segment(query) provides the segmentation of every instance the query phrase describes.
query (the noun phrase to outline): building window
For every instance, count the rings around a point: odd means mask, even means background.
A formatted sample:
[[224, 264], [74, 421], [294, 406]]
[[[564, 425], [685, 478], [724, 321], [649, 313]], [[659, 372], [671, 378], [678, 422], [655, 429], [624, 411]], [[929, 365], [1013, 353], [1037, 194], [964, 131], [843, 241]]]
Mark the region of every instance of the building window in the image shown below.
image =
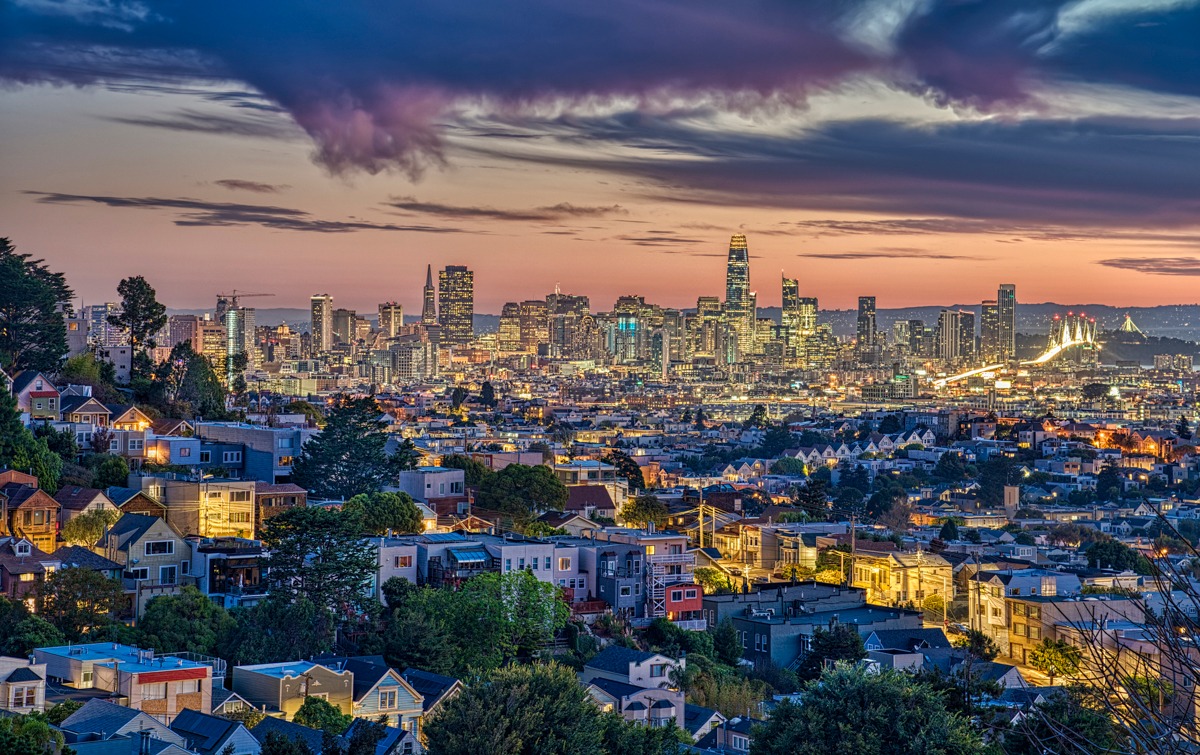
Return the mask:
[[251, 514], [248, 512], [232, 512], [229, 516], [230, 523], [241, 523], [248, 524], [251, 520]]
[[526, 559], [521, 557], [518, 561], [518, 569], [520, 570], [524, 570], [525, 568], [526, 563]]
[[545, 570], [550, 570], [551, 568], [551, 557], [547, 556], [544, 561], [545, 567], [544, 565]]
[[141, 685], [142, 697], [145, 700], [159, 700], [166, 699], [167, 695], [167, 683], [153, 683]]
[[160, 583], [164, 585], [173, 585], [177, 583], [178, 569], [176, 565], [160, 566]]
[[505, 572], [511, 572], [512, 568], [512, 562], [511, 558], [505, 558]]
[[571, 558], [559, 558], [559, 571], [571, 571]]
[[683, 594], [684, 594], [682, 590], [675, 590], [671, 592], [671, 600], [675, 602], [682, 601], [683, 599]]
[[109, 451], [119, 451], [120, 447], [120, 440], [115, 438], [110, 440], [109, 445]]
[[230, 491], [230, 502], [250, 502], [250, 491], [242, 490]]
[[143, 581], [149, 579], [149, 571], [148, 567], [136, 567], [125, 570], [125, 578], [137, 581]]
[[93, 670], [90, 669], [81, 671], [80, 686], [82, 688], [91, 688], [93, 684]]
[[380, 692], [380, 710], [391, 710], [396, 709], [398, 705], [397, 700], [397, 690], [385, 690]]
[[31, 551], [31, 545], [26, 542], [21, 542], [16, 546], [15, 551], [16, 555], [21, 556], [26, 556], [30, 555]]
[[631, 590], [629, 586], [621, 586], [620, 589], [620, 595], [623, 597], [629, 597], [631, 594]]
[[37, 688], [34, 686], [23, 686], [21, 687], [14, 687], [12, 690], [11, 704], [13, 708], [28, 707], [32, 707], [36, 705], [36, 696]]
[[164, 541], [150, 541], [144, 544], [144, 555], [148, 557], [152, 556], [173, 555], [175, 542], [171, 540]]
[[199, 455], [200, 463], [210, 463], [211, 459], [211, 451], [201, 451]]
[[410, 568], [413, 564], [413, 556], [409, 555], [404, 556], [396, 556], [394, 562], [395, 568]]
[[128, 441], [128, 449], [131, 451], [139, 451], [143, 450], [144, 446], [144, 442], [142, 439], [138, 439], [130, 438]]
[[192, 449], [188, 447], [181, 447], [179, 450], [179, 456], [182, 458], [186, 457], [190, 457]]
[[666, 668], [665, 664], [652, 664], [650, 671], [650, 676], [653, 678], [658, 678], [666, 675]]
[[222, 456], [223, 463], [240, 463], [242, 460], [242, 451], [225, 451]]
[[695, 589], [686, 590], [686, 595], [684, 596], [688, 599], [692, 599], [696, 598], [698, 594]]

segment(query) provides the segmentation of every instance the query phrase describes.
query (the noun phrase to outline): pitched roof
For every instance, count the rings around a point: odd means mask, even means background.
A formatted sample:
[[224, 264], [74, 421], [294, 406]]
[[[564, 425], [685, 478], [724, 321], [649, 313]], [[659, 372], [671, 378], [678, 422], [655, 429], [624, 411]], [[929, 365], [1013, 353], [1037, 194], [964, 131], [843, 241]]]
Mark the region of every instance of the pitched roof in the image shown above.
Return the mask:
[[589, 507], [604, 509], [616, 508], [607, 488], [599, 485], [570, 485], [568, 489], [568, 499], [564, 509], [568, 511], [582, 511]]
[[129, 708], [99, 699], [91, 699], [62, 722], [61, 728], [78, 733], [101, 733], [114, 734], [140, 716], [150, 717], [137, 709]]
[[641, 663], [655, 656], [656, 654], [613, 645], [610, 645], [585, 664], [585, 668], [592, 668], [612, 673], [627, 674], [631, 663]]
[[60, 562], [63, 568], [77, 567], [100, 571], [119, 570], [123, 568], [121, 564], [106, 558], [82, 546], [62, 546], [49, 557]]
[[12, 671], [3, 681], [9, 683], [35, 681], [42, 681], [44, 678], [31, 668], [27, 666], [21, 666]]
[[944, 649], [952, 647], [942, 629], [934, 628], [914, 629], [875, 630], [869, 634], [876, 636], [884, 649], [897, 649], [910, 651], [919, 648], [937, 648]]
[[710, 709], [695, 705], [689, 703], [685, 705], [685, 721], [684, 728], [694, 737], [700, 730], [703, 726], [715, 716], [724, 720], [724, 716], [714, 709]]
[[75, 510], [82, 510], [95, 501], [97, 497], [106, 497], [100, 489], [75, 486], [67, 486], [60, 489], [53, 497], [64, 509]]
[[302, 725], [271, 717], [266, 717], [249, 731], [260, 744], [265, 744], [268, 735], [273, 732], [293, 740], [297, 739], [306, 743], [315, 755], [321, 755], [323, 747], [323, 731], [312, 729]]
[[239, 722], [189, 709], [184, 709], [178, 713], [169, 725], [170, 729], [186, 739], [190, 748], [206, 755], [217, 752], [217, 748], [241, 726]]
[[440, 703], [449, 692], [459, 683], [458, 679], [412, 668], [407, 668], [401, 674], [407, 683], [423, 696], [423, 710], [427, 712]]
[[156, 523], [163, 520], [157, 517], [144, 514], [126, 513], [109, 529], [109, 534], [116, 535], [119, 539], [119, 548], [124, 549], [131, 542], [139, 539]]

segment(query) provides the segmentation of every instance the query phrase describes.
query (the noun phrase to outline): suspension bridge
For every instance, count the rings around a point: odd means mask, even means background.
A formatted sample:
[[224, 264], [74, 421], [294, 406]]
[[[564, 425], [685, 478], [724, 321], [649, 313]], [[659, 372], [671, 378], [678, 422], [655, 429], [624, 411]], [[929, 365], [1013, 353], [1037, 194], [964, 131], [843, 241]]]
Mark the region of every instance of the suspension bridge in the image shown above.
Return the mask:
[[[1034, 359], [1019, 362], [1019, 366], [1038, 366], [1051, 361], [1067, 350], [1078, 346], [1095, 345], [1098, 329], [1094, 318], [1089, 318], [1084, 314], [1069, 313], [1064, 317], [1054, 315], [1046, 349]], [[934, 386], [941, 387], [966, 379], [1005, 368], [1008, 364], [998, 363], [975, 368], [955, 375], [940, 378], [934, 381]]]

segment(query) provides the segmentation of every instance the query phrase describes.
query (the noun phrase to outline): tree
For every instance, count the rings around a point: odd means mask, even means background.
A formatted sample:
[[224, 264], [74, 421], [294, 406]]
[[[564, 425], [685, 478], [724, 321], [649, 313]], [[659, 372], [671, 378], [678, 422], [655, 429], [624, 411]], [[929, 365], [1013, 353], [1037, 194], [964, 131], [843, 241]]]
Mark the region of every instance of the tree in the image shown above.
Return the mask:
[[1030, 651], [1028, 662], [1030, 666], [1046, 674], [1049, 678], [1050, 686], [1054, 685], [1055, 676], [1075, 674], [1079, 669], [1082, 662], [1082, 653], [1080, 649], [1062, 640], [1052, 640], [1044, 637], [1041, 642]]
[[127, 331], [133, 356], [131, 375], [134, 379], [145, 376], [149, 372], [150, 364], [146, 351], [155, 347], [154, 337], [167, 323], [166, 307], [157, 301], [155, 289], [141, 275], [122, 279], [117, 290], [122, 299], [121, 312], [107, 316], [109, 324]]
[[951, 483], [960, 482], [968, 477], [967, 467], [961, 456], [955, 453], [945, 452], [939, 458], [932, 473], [933, 477], [941, 481]]
[[897, 433], [903, 430], [902, 421], [899, 415], [895, 414], [888, 414], [880, 421], [879, 430], [881, 434], [889, 435]]
[[555, 664], [529, 666], [514, 666], [499, 670], [490, 675], [485, 683], [469, 687], [443, 705], [426, 723], [425, 731], [430, 751], [439, 755], [476, 755], [480, 753], [505, 753], [509, 755], [600, 755], [604, 752], [601, 714], [571, 669]]
[[68, 429], [58, 430], [49, 424], [44, 422], [35, 426], [33, 432], [35, 438], [44, 439], [49, 450], [65, 461], [73, 460], [79, 455], [80, 451], [74, 431]]
[[770, 469], [771, 474], [789, 476], [802, 476], [806, 474], [806, 466], [804, 462], [797, 458], [785, 456], [774, 461]]
[[702, 406], [697, 406], [694, 417], [694, 426], [696, 430], [702, 430], [706, 429], [707, 416], [704, 411]]
[[392, 611], [384, 633], [382, 653], [389, 666], [397, 668], [416, 668], [433, 673], [450, 674], [455, 671], [455, 655], [453, 646], [443, 638], [454, 635], [453, 630], [446, 625], [443, 617], [431, 616], [419, 607], [398, 607]]
[[1123, 481], [1119, 469], [1116, 464], [1110, 462], [1104, 465], [1097, 476], [1096, 485], [1096, 493], [1099, 500], [1104, 501], [1112, 501], [1121, 499], [1124, 490]]
[[809, 680], [818, 678], [827, 661], [843, 661], [856, 662], [866, 656], [864, 643], [856, 627], [851, 625], [835, 625], [828, 629], [819, 627], [814, 630], [810, 644], [810, 649], [804, 656], [796, 672], [801, 679]]
[[22, 424], [14, 396], [6, 390], [0, 388], [0, 467], [24, 471], [38, 477], [40, 487], [52, 494], [57, 491], [63, 464], [62, 459], [52, 452], [44, 438], [37, 438]]
[[377, 492], [357, 495], [348, 500], [342, 508], [343, 514], [356, 518], [362, 531], [376, 535], [383, 535], [390, 531], [397, 534], [416, 534], [424, 531], [424, 522], [422, 514], [408, 493]]
[[602, 751], [611, 755], [677, 755], [682, 752], [680, 744], [693, 745], [691, 737], [676, 726], [662, 727], [652, 727], [628, 722], [618, 713], [611, 711], [601, 715], [602, 739]]
[[770, 423], [765, 405], [761, 404], [755, 404], [749, 416], [743, 423], [743, 427], [748, 429], [753, 428], [764, 428], [768, 427]]
[[1081, 397], [1086, 401], [1096, 401], [1102, 399], [1107, 396], [1110, 390], [1110, 385], [1103, 383], [1088, 383], [1081, 388]]
[[261, 755], [314, 755], [313, 751], [303, 739], [289, 737], [279, 732], [272, 731], [267, 734], [262, 744]]
[[221, 638], [218, 656], [235, 665], [248, 665], [314, 657], [331, 650], [336, 626], [331, 611], [320, 607], [303, 595], [292, 599], [286, 596], [272, 595], [250, 608], [234, 609], [235, 626]]
[[369, 603], [368, 589], [377, 569], [377, 556], [372, 546], [361, 537], [359, 521], [334, 510], [317, 507], [294, 507], [266, 520], [262, 530], [262, 540], [270, 549], [267, 578], [273, 595], [296, 599], [303, 596], [322, 609], [343, 617], [353, 612], [364, 610]]
[[220, 640], [235, 627], [235, 621], [225, 609], [215, 603], [193, 586], [184, 586], [178, 595], [161, 595], [150, 600], [137, 626], [140, 645], [152, 647], [159, 652], [179, 652], [183, 651], [216, 656]]
[[91, 569], [76, 567], [55, 570], [37, 589], [38, 614], [61, 631], [69, 642], [77, 642], [112, 623], [113, 614], [122, 602], [124, 595], [121, 583]]
[[252, 729], [266, 717], [264, 713], [252, 707], [243, 707], [233, 711], [221, 714], [221, 717], [240, 723], [248, 729]]
[[489, 381], [485, 381], [481, 386], [480, 397], [480, 403], [489, 408], [494, 408], [497, 403], [494, 387]]
[[347, 729], [353, 720], [352, 716], [348, 714], [343, 714], [340, 710], [325, 699], [309, 695], [305, 697], [304, 701], [292, 718], [295, 723], [328, 732], [335, 735], [340, 735]]
[[94, 469], [94, 487], [105, 488], [114, 486], [123, 487], [127, 485], [130, 471], [128, 463], [123, 457], [107, 453], [96, 455], [88, 459], [88, 466]]
[[0, 656], [17, 657], [27, 657], [35, 648], [61, 645], [66, 643], [65, 635], [39, 615], [33, 614], [23, 602], [0, 598]]
[[824, 516], [828, 511], [827, 493], [825, 483], [810, 476], [809, 480], [803, 486], [797, 486], [794, 490], [793, 505], [811, 514]]
[[731, 666], [736, 666], [743, 654], [743, 647], [737, 629], [730, 618], [725, 618], [719, 622], [714, 632], [713, 640], [714, 650], [719, 661]]
[[303, 414], [310, 426], [321, 427], [325, 424], [325, 414], [317, 407], [308, 401], [296, 400], [286, 404], [283, 408], [283, 413], [296, 414]]
[[463, 469], [464, 473], [464, 483], [470, 487], [477, 487], [482, 484], [483, 480], [494, 472], [482, 463], [468, 456], [455, 454], [442, 457], [440, 464], [443, 468]]
[[641, 495], [625, 502], [620, 514], [621, 518], [624, 522], [641, 527], [646, 527], [651, 523], [660, 528], [667, 522], [669, 515], [668, 507], [654, 495]]
[[625, 478], [628, 482], [629, 491], [633, 492], [645, 489], [645, 480], [640, 466], [627, 454], [622, 451], [614, 449], [602, 457], [602, 461], [616, 467], [618, 476]]
[[1175, 433], [1180, 439], [1189, 440], [1192, 438], [1192, 433], [1189, 422], [1186, 415], [1181, 414], [1176, 422]]
[[1107, 537], [1091, 544], [1085, 551], [1089, 567], [1096, 568], [1104, 568], [1124, 571], [1131, 570], [1142, 575], [1150, 575], [1153, 571], [1153, 567], [1148, 560], [1123, 543], [1111, 537]]
[[979, 753], [984, 746], [967, 720], [948, 711], [940, 695], [928, 686], [915, 681], [905, 673], [891, 670], [875, 673], [859, 667], [841, 664], [804, 686], [801, 706], [784, 701], [776, 708], [768, 722], [756, 730], [750, 755], [826, 755], [830, 753], [854, 753], [858, 755], [963, 755]]
[[77, 545], [91, 548], [100, 540], [106, 530], [112, 526], [121, 516], [121, 512], [114, 510], [95, 510], [82, 513], [72, 518], [61, 528], [60, 535], [67, 545]]
[[0, 751], [7, 755], [50, 755], [64, 750], [64, 737], [62, 733], [52, 728], [41, 714], [15, 715], [0, 718]]
[[773, 458], [778, 456], [787, 449], [793, 447], [795, 440], [795, 436], [785, 428], [777, 426], [768, 428], [759, 447], [759, 454], [764, 458]]
[[0, 368], [11, 374], [28, 369], [50, 372], [56, 371], [68, 350], [66, 326], [62, 311], [68, 311], [74, 295], [62, 274], [51, 272], [40, 259], [31, 259], [31, 255], [17, 253], [9, 238], [0, 238]]
[[1003, 735], [1003, 750], [1008, 755], [1042, 755], [1049, 752], [1076, 755], [1107, 755], [1111, 753], [1126, 752], [1124, 746], [1126, 738], [1105, 712], [1103, 706], [1090, 691], [1073, 688], [1056, 692], [1033, 710], [1017, 725]]
[[103, 403], [118, 403], [123, 399], [115, 384], [115, 367], [111, 362], [97, 359], [94, 353], [88, 351], [67, 359], [58, 373], [57, 385], [86, 385], [92, 389], [92, 397]]
[[947, 543], [959, 539], [959, 532], [956, 521], [952, 517], [947, 517], [944, 521], [937, 537]]
[[195, 418], [220, 419], [226, 416], [225, 400], [226, 394], [221, 379], [208, 359], [192, 349], [190, 343], [185, 341], [175, 345], [165, 361], [155, 366], [153, 370], [153, 382], [148, 390], [148, 403], [165, 414], [188, 419]]
[[46, 717], [49, 723], [58, 726], [71, 715], [82, 707], [84, 703], [74, 700], [66, 700], [55, 704], [46, 711]]
[[480, 507], [505, 513], [522, 523], [535, 517], [537, 512], [549, 510], [562, 510], [566, 504], [568, 496], [567, 488], [548, 467], [511, 464], [485, 478], [480, 487], [476, 501]]
[[380, 410], [373, 396], [356, 398], [341, 396], [330, 414], [323, 430], [305, 444], [293, 467], [292, 481], [308, 490], [313, 497], [347, 499], [361, 493], [376, 493], [394, 480], [399, 466], [386, 452], [388, 423], [380, 418]]

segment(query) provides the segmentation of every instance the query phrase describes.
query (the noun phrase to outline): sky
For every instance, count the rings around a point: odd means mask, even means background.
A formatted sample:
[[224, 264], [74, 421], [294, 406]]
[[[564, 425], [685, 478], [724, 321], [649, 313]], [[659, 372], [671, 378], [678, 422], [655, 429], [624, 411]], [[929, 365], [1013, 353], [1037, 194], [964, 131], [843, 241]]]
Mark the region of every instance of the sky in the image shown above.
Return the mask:
[[171, 308], [211, 307], [216, 293], [233, 289], [276, 294], [254, 305], [303, 307], [314, 292], [364, 312], [393, 299], [418, 312], [426, 265], [466, 264], [475, 270], [477, 312], [498, 312], [503, 303], [562, 291], [590, 295], [594, 310], [608, 310], [618, 295], [635, 294], [665, 306], [694, 306], [697, 295], [721, 295], [729, 235], [746, 233], [759, 306], [779, 305], [781, 275], [799, 278], [802, 295], [817, 296], [823, 308], [851, 308], [859, 295], [876, 295], [879, 308], [968, 302], [994, 297], [998, 282], [1017, 283], [1019, 300], [1139, 306], [1197, 302], [1200, 242], [1200, 0], [507, 0], [208, 0], [10, 0], [0, 4], [0, 235], [66, 273], [82, 304], [113, 300], [121, 277], [143, 274]]

